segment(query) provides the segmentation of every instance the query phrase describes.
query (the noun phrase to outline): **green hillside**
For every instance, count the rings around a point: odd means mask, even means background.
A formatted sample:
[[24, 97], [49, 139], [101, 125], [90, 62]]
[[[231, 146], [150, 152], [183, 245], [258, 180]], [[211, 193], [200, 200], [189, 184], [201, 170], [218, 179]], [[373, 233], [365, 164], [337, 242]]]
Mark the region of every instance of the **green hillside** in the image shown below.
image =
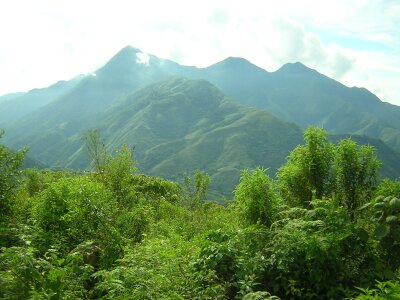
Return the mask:
[[[192, 173], [197, 169], [206, 170], [212, 177], [212, 187], [228, 195], [237, 182], [242, 169], [261, 165], [270, 168], [271, 174], [275, 173], [277, 167], [282, 164], [288, 154], [302, 139], [302, 132], [297, 126], [284, 122], [265, 112], [243, 107], [231, 101], [207, 81], [196, 81], [175, 77], [148, 87], [130, 96], [124, 101], [106, 111], [98, 120], [95, 127], [99, 128], [111, 145], [119, 145], [123, 143], [134, 145], [139, 168], [147, 173], [171, 179], [180, 179], [184, 173]], [[73, 161], [69, 166], [75, 166]]]
[[30, 168], [43, 169], [47, 168], [47, 166], [41, 162], [32, 158], [28, 156], [25, 156], [23, 163], [23, 168]]
[[[266, 112], [241, 106], [230, 100], [207, 81], [195, 81], [178, 77], [174, 77], [147, 87], [116, 103], [108, 109], [92, 118], [76, 121], [63, 127], [54, 128], [31, 145], [31, 155], [53, 166], [65, 166], [71, 168], [86, 168], [88, 163], [85, 154], [82, 150], [82, 137], [88, 128], [99, 128], [105, 139], [109, 148], [114, 149], [124, 143], [135, 147], [135, 157], [138, 161], [138, 166], [141, 171], [171, 179], [181, 179], [185, 173], [192, 174], [197, 168], [206, 171], [212, 176], [212, 187], [228, 197], [238, 181], [241, 169], [262, 165], [270, 168], [271, 175], [275, 173], [277, 167], [284, 162], [287, 155], [302, 139], [302, 131], [296, 126], [282, 121]], [[81, 127], [73, 127], [79, 123]]]
[[380, 139], [399, 152], [400, 148], [400, 107], [383, 102], [368, 90], [361, 88], [350, 88], [305, 66], [301, 63], [287, 64], [275, 72], [268, 72], [253, 65], [249, 62], [240, 58], [230, 58], [204, 69], [198, 69], [197, 74], [192, 72], [188, 74], [194, 77], [207, 79], [218, 87], [226, 94], [244, 105], [264, 109], [279, 117], [305, 128], [311, 125], [322, 126], [334, 134], [349, 134], [364, 135]]

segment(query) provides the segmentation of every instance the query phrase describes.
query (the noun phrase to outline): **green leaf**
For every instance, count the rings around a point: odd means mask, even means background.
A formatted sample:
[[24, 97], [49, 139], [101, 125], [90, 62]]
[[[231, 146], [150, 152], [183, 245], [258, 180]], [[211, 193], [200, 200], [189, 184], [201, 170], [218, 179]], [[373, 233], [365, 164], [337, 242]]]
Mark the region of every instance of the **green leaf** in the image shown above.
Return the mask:
[[378, 209], [382, 209], [386, 207], [386, 203], [378, 202], [380, 203], [376, 203], [374, 206], [374, 208]]
[[390, 215], [386, 218], [386, 222], [389, 223], [396, 223], [398, 221], [398, 217], [396, 216]]
[[359, 208], [359, 210], [363, 210], [369, 208], [372, 204], [373, 203], [369, 202], [363, 205], [363, 206]]
[[400, 210], [400, 199], [396, 198], [393, 198], [389, 203], [390, 207], [394, 210]]
[[374, 232], [374, 236], [378, 239], [382, 239], [383, 238], [388, 234], [390, 229], [389, 226], [388, 226], [384, 224], [380, 224], [375, 230]]
[[389, 202], [392, 198], [392, 196], [390, 196], [386, 197], [383, 201], [385, 202]]
[[362, 229], [358, 230], [357, 235], [361, 241], [365, 242], [368, 241], [369, 235], [367, 231], [361, 228]]

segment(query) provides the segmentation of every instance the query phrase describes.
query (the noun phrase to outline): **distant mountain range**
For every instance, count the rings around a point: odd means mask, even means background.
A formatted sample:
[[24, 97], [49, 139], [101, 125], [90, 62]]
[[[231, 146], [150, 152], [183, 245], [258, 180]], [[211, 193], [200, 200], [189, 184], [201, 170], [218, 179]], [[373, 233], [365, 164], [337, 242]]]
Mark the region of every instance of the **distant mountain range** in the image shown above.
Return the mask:
[[141, 50], [126, 46], [103, 67], [92, 74], [57, 83], [47, 88], [0, 97], [0, 126], [6, 130], [6, 143], [12, 147], [30, 146], [30, 157], [43, 162], [47, 165], [74, 168], [86, 168], [87, 161], [82, 150], [82, 136], [90, 128], [99, 128], [111, 150], [124, 143], [135, 146], [135, 154], [141, 170], [152, 175], [157, 175], [172, 179], [178, 179], [186, 172], [190, 173], [198, 168], [209, 172], [212, 177], [213, 188], [228, 196], [237, 182], [242, 169], [261, 165], [269, 168], [272, 175], [282, 163], [290, 151], [302, 141], [302, 130], [309, 125], [323, 126], [332, 134], [352, 135], [358, 142], [371, 144], [377, 147], [379, 156], [384, 165], [382, 172], [383, 176], [396, 177], [400, 176], [400, 107], [383, 102], [365, 89], [349, 88], [299, 63], [285, 65], [277, 71], [270, 73], [241, 58], [230, 58], [206, 68], [187, 67], [149, 54], [148, 60], [141, 60]]
[[18, 93], [10, 94], [0, 97], [0, 126], [7, 126], [7, 124], [12, 123], [33, 112], [37, 109], [48, 104], [62, 95], [75, 86], [83, 76], [78, 76], [70, 81], [60, 81], [50, 87], [41, 89], [35, 89], [25, 93]]
[[400, 107], [383, 102], [368, 90], [361, 88], [350, 88], [315, 71], [306, 67], [302, 63], [287, 64], [272, 74], [262, 70], [241, 59], [235, 58], [230, 58], [209, 68], [214, 71], [207, 71], [205, 78], [221, 89], [224, 93], [245, 105], [264, 109], [285, 120], [296, 123], [303, 128], [313, 125], [322, 126], [333, 134], [347, 134], [364, 135], [380, 139], [397, 151], [400, 152]]

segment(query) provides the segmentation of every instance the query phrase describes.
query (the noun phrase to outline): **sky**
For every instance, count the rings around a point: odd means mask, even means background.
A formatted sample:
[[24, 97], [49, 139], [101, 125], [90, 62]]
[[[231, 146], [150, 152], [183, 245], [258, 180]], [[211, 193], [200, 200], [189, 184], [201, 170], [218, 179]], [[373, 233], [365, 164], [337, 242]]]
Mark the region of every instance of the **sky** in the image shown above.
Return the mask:
[[248, 0], [244, 1], [222, 0], [185, 1], [181, 0], [156, 1], [116, 0], [107, 1], [99, 0], [13, 0], [0, 2], [0, 95], [48, 86], [60, 80], [67, 80], [77, 75], [91, 73], [102, 66], [123, 47], [130, 45], [159, 57], [173, 60], [181, 64], [205, 67], [231, 56], [242, 57], [271, 72], [280, 68], [283, 64], [298, 61], [349, 86], [365, 87], [384, 101], [400, 105], [400, 0], [290, 1]]

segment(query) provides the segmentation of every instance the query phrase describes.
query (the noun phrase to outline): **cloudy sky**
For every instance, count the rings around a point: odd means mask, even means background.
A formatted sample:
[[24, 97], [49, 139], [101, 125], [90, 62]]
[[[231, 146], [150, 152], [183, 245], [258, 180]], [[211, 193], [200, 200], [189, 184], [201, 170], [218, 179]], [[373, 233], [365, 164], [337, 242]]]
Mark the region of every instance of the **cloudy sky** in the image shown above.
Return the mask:
[[294, 1], [258, 1], [208, 0], [198, 1], [158, 0], [135, 1], [113, 0], [108, 1], [74, 0], [14, 0], [0, 2], [0, 95], [11, 92], [24, 91], [37, 87], [45, 87], [61, 79], [69, 79], [79, 74], [90, 73], [100, 67], [124, 46], [131, 45], [151, 54], [176, 61], [182, 64], [204, 67], [230, 56], [240, 56], [269, 71], [275, 71], [285, 63], [299, 61], [349, 86], [366, 87], [385, 101], [400, 105], [400, 1], [396, 0]]

